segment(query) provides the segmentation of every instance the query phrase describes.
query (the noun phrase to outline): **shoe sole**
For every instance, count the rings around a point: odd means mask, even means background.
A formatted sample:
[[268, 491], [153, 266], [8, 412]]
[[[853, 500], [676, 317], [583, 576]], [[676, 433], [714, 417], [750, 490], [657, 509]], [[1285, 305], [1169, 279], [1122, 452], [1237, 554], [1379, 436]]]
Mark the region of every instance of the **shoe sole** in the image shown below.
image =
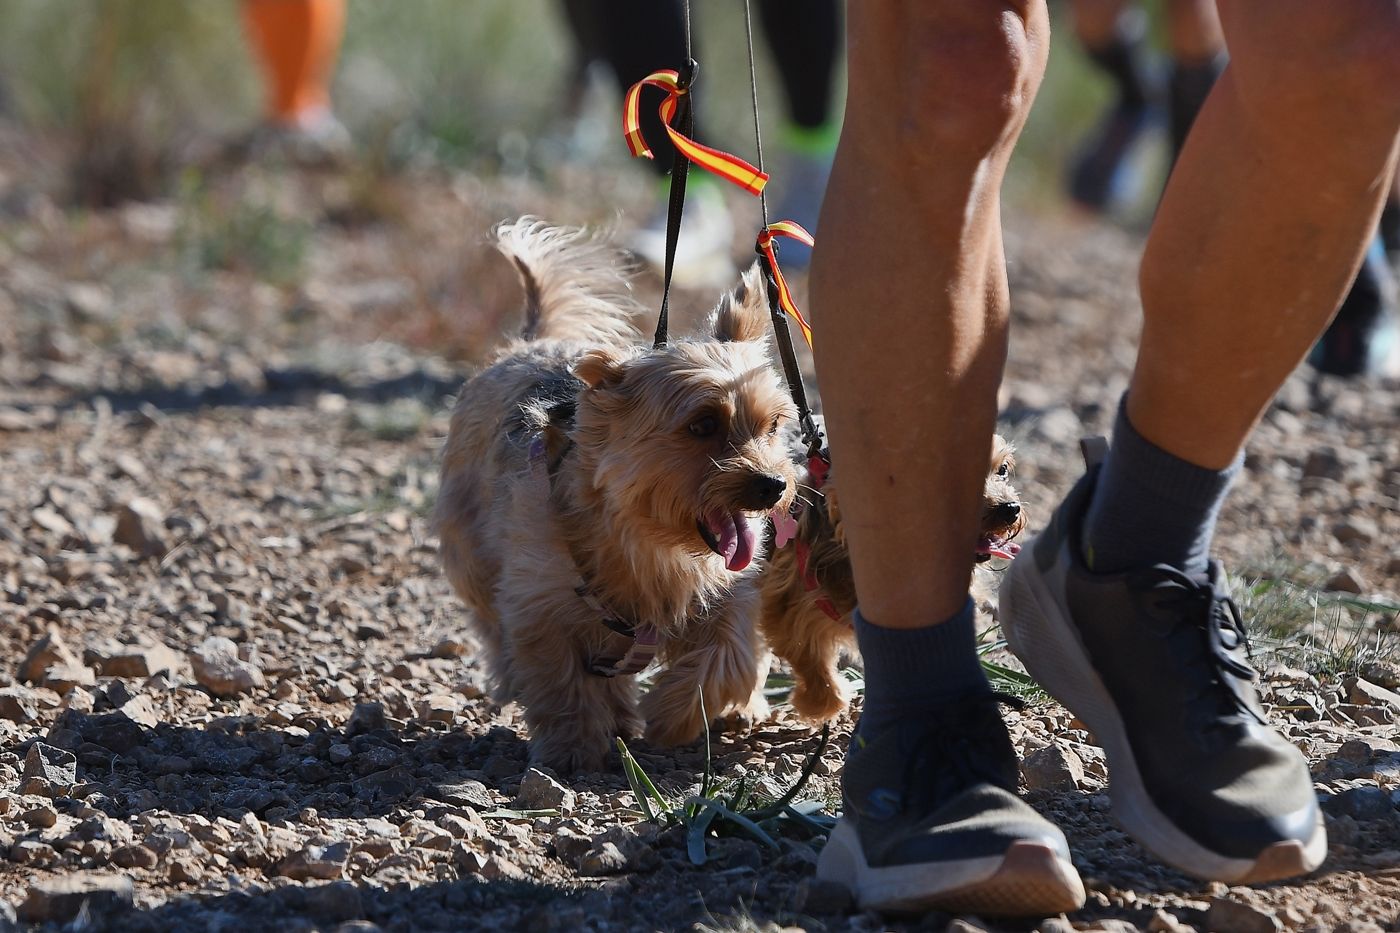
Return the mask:
[[1013, 842], [1004, 855], [959, 861], [872, 868], [865, 860], [856, 830], [842, 818], [832, 832], [817, 864], [817, 878], [846, 886], [861, 908], [900, 913], [934, 910], [1002, 917], [1048, 916], [1078, 910], [1085, 902], [1085, 889], [1074, 866], [1045, 844], [1030, 842]]
[[[1252, 859], [1225, 856], [1205, 848], [1176, 826], [1151, 800], [1134, 757], [1124, 723], [1106, 687], [1094, 669], [1075, 625], [1065, 616], [1038, 571], [1017, 561], [1006, 574], [999, 599], [1001, 623], [1008, 645], [1042, 687], [1086, 724], [1105, 752], [1110, 778], [1109, 793], [1114, 817], [1130, 835], [1162, 861], [1196, 878], [1235, 884], [1260, 883], [1304, 875], [1316, 869], [1326, 857], [1328, 843], [1321, 813], [1309, 840], [1274, 843]], [[1033, 561], [1034, 540], [1025, 547], [1024, 561]]]

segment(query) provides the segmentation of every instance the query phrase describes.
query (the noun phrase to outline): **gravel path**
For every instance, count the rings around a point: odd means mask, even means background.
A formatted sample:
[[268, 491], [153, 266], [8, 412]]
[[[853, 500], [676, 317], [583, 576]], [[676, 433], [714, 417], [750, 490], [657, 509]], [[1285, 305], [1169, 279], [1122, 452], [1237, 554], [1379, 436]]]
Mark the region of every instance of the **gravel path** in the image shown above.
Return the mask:
[[[511, 278], [480, 245], [489, 222], [533, 209], [564, 221], [607, 219], [611, 195], [602, 184], [565, 210], [529, 186], [427, 176], [383, 183], [399, 208], [370, 223], [307, 207], [343, 199], [344, 178], [253, 177], [229, 185], [275, 185], [278, 208], [309, 219], [306, 262], [293, 282], [270, 286], [245, 270], [190, 269], [189, 205], [140, 205], [101, 215], [64, 215], [37, 192], [8, 192], [0, 222], [0, 654], [0, 919], [89, 930], [300, 930], [1001, 929], [977, 918], [885, 918], [861, 913], [810, 874], [821, 841], [790, 826], [770, 849], [741, 834], [710, 840], [706, 865], [691, 864], [682, 831], [646, 823], [622, 774], [553, 775], [527, 770], [521, 718], [483, 696], [484, 677], [425, 525], [450, 395], [513, 311]], [[1156, 865], [1108, 820], [1102, 754], [1069, 714], [1042, 699], [1009, 716], [1032, 801], [1064, 826], [1091, 893], [1087, 908], [1040, 930], [1400, 930], [1400, 674], [1393, 662], [1400, 588], [1400, 384], [1322, 382], [1300, 373], [1265, 418], [1221, 524], [1220, 548], [1260, 629], [1255, 644], [1275, 717], [1310, 758], [1328, 816], [1332, 855], [1316, 876], [1256, 890], [1201, 884]], [[1023, 217], [1010, 240], [1016, 327], [1002, 406], [1033, 528], [1078, 474], [1074, 444], [1082, 432], [1106, 430], [1127, 375], [1137, 326], [1132, 237]], [[750, 776], [771, 797], [793, 782], [819, 740], [780, 706], [770, 722], [713, 737], [716, 773]], [[704, 749], [660, 750], [635, 742], [632, 751], [665, 792], [679, 796], [699, 783]], [[831, 809], [849, 720], [842, 720], [802, 796]]]

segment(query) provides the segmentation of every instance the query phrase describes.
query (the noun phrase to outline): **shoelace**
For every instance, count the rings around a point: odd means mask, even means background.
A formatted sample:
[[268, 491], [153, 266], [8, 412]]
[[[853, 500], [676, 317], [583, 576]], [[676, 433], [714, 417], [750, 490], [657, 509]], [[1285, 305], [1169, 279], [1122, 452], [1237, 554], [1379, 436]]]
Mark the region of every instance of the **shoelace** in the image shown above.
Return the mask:
[[[933, 802], [945, 801], [972, 784], [988, 783], [1015, 791], [1014, 780], [998, 762], [997, 749], [989, 741], [996, 733], [989, 733], [987, 720], [995, 716], [1001, 729], [997, 703], [1021, 710], [1026, 705], [1018, 698], [1002, 692], [956, 703], [935, 717], [929, 728], [918, 738], [906, 758], [904, 785], [906, 797], [917, 790], [930, 795]], [[1009, 776], [1013, 782], [1011, 787], [1006, 788]]]
[[1193, 578], [1171, 567], [1160, 565], [1149, 571], [1155, 579], [1149, 584], [1155, 605], [1177, 617], [1173, 627], [1187, 625], [1205, 635], [1210, 678], [1195, 699], [1208, 705], [1210, 713], [1241, 714], [1261, 724], [1267, 724], [1253, 701], [1253, 684], [1258, 675], [1250, 663], [1252, 655], [1240, 610], [1231, 597], [1220, 592], [1212, 583]]

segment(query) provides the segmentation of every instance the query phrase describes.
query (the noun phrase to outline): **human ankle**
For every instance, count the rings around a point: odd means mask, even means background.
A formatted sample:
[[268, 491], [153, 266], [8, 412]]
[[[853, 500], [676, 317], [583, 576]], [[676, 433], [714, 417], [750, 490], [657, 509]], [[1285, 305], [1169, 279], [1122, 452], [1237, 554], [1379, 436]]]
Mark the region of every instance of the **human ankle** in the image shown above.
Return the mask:
[[917, 629], [889, 629], [867, 620], [858, 608], [854, 614], [855, 635], [864, 660], [866, 685], [859, 728], [860, 734], [869, 739], [902, 720], [911, 719], [960, 697], [991, 692], [976, 651], [975, 611], [970, 598], [956, 614], [939, 624]]
[[1111, 445], [1083, 519], [1081, 540], [1085, 562], [1093, 572], [1110, 573], [1163, 562], [1191, 574], [1205, 573], [1217, 516], [1232, 482], [1240, 469], [1242, 456], [1220, 471], [1194, 465], [1153, 444], [1139, 433], [1128, 419], [1125, 398], [1119, 409]]

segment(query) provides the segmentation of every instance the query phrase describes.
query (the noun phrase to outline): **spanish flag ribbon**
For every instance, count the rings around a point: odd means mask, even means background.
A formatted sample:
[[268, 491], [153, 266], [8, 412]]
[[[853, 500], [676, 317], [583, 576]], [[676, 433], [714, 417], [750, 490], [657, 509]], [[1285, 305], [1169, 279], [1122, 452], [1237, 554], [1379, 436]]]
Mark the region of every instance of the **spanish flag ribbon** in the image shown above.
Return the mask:
[[812, 345], [812, 329], [797, 307], [777, 262], [774, 246], [775, 237], [784, 236], [801, 242], [810, 247], [814, 246], [814, 240], [811, 234], [794, 221], [784, 220], [771, 223], [761, 231], [757, 238], [756, 247], [760, 253], [766, 257], [778, 289], [780, 305], [785, 312], [796, 321], [810, 349]]
[[755, 196], [762, 192], [769, 179], [769, 175], [734, 155], [700, 144], [672, 128], [670, 124], [676, 113], [680, 96], [688, 92], [680, 86], [678, 72], [671, 69], [655, 71], [632, 86], [627, 92], [624, 103], [623, 128], [629, 150], [634, 157], [655, 158], [642, 135], [640, 124], [640, 96], [642, 88], [649, 85], [666, 91], [667, 95], [659, 109], [663, 124], [674, 146], [692, 163], [736, 185]]

